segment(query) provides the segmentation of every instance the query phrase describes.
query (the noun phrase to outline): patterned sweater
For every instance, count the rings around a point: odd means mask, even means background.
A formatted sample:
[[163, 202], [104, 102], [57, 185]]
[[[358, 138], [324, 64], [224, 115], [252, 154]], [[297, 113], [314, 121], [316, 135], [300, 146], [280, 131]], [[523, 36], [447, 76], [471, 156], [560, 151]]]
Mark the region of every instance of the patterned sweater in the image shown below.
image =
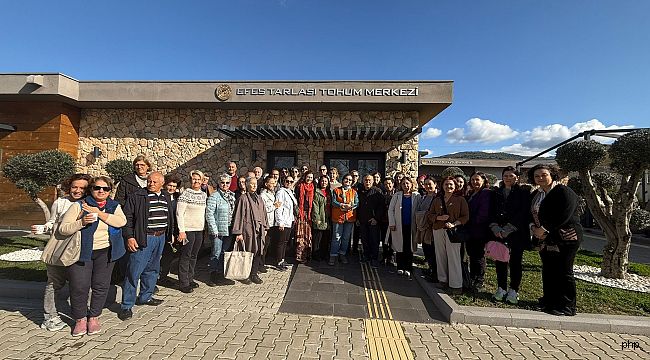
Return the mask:
[[176, 213], [179, 232], [194, 231], [201, 231], [204, 229], [205, 221], [205, 214], [207, 195], [206, 193], [200, 190], [194, 190], [188, 187], [180, 196], [177, 201], [177, 208]]

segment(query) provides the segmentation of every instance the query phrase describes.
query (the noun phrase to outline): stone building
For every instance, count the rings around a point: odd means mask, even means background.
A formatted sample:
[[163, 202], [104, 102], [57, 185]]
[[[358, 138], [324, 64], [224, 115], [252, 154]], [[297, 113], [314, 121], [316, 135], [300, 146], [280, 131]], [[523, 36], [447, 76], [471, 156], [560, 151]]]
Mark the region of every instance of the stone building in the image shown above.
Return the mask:
[[[356, 168], [363, 174], [375, 170], [387, 175], [399, 170], [416, 176], [418, 169], [418, 135], [425, 124], [451, 104], [453, 83], [449, 81], [314, 81], [310, 82], [150, 81], [79, 81], [62, 74], [0, 74], [0, 123], [17, 127], [15, 132], [0, 132], [1, 163], [18, 153], [60, 148], [78, 158], [78, 171], [101, 174], [107, 161], [120, 158], [131, 160], [141, 153], [151, 159], [154, 169], [167, 173], [175, 172], [185, 176], [193, 169], [201, 169], [215, 176], [225, 171], [227, 160], [236, 161], [241, 172], [259, 166], [267, 170], [277, 166], [309, 165], [315, 171], [320, 164], [337, 167], [343, 173]], [[4, 178], [0, 182], [0, 195], [5, 200], [0, 205], [0, 226], [23, 226], [43, 220], [41, 210]], [[44, 198], [52, 202], [54, 191], [48, 191]]]

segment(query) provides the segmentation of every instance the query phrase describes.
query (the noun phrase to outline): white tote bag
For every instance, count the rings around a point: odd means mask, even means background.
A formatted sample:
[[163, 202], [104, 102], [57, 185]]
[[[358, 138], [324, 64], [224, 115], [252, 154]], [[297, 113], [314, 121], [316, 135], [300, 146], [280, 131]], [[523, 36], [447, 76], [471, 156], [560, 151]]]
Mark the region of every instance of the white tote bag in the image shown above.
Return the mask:
[[[232, 252], [224, 252], [224, 274], [225, 278], [233, 280], [244, 280], [249, 278], [251, 272], [253, 257], [254, 254], [245, 250], [244, 242], [235, 241]], [[241, 249], [242, 250], [238, 250], [238, 244]]]

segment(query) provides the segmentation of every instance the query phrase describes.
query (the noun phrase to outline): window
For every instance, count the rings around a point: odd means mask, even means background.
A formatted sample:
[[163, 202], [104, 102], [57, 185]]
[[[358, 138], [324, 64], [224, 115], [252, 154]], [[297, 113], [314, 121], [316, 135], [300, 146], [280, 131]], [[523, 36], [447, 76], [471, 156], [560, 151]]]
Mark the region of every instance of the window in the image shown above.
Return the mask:
[[290, 151], [267, 151], [267, 167], [266, 171], [269, 172], [274, 168], [278, 168], [279, 169], [284, 168], [288, 168], [296, 166], [296, 152]]

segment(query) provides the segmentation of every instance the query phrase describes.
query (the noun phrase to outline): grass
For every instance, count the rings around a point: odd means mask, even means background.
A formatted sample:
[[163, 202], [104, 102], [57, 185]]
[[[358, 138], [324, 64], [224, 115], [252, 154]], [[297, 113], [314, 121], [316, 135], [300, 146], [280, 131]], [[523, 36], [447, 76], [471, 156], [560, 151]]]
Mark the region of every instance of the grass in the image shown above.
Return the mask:
[[[40, 261], [22, 262], [0, 261], [0, 278], [7, 279], [33, 281], [46, 281], [47, 277], [45, 264]], [[43, 240], [17, 236], [12, 237], [0, 237], [0, 254], [4, 254], [24, 249], [30, 249], [36, 247], [43, 248], [48, 240]]]
[[[613, 314], [643, 316], [650, 316], [650, 294], [603, 286], [576, 279], [577, 295], [577, 312], [582, 313]], [[513, 307], [532, 310], [538, 310], [538, 298], [542, 297], [541, 263], [538, 252], [533, 251], [526, 251], [523, 258], [523, 275], [519, 295], [519, 301], [517, 305], [510, 305], [503, 302], [494, 302], [491, 297], [497, 286], [497, 282], [494, 262], [488, 260], [485, 278], [485, 290], [474, 297], [470, 294], [455, 295], [451, 297], [460, 305], [505, 308]], [[595, 253], [580, 249], [576, 257], [575, 264], [600, 267], [603, 258]], [[645, 276], [650, 276], [650, 265], [634, 263], [630, 263], [629, 272]]]

